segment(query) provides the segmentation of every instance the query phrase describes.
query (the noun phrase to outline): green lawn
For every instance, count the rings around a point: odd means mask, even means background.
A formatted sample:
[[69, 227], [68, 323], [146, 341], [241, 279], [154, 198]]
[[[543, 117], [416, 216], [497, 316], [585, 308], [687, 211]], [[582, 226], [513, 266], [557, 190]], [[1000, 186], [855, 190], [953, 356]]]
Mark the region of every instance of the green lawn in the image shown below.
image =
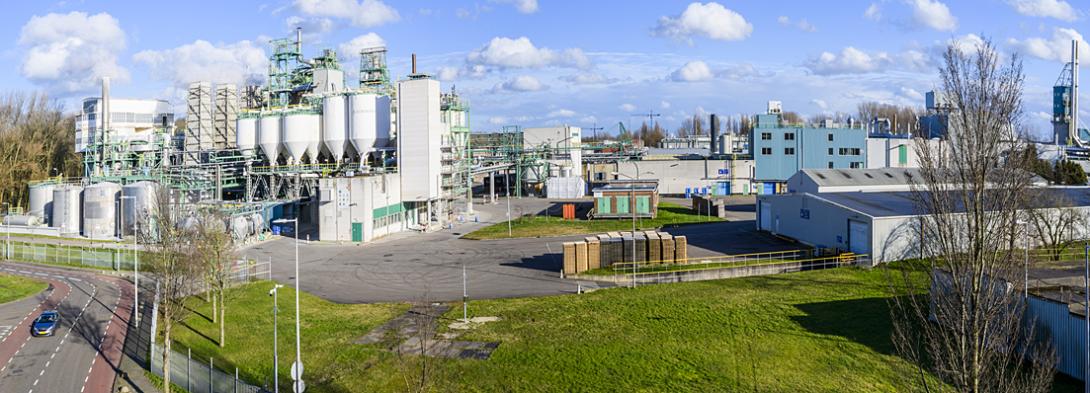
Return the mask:
[[20, 276], [4, 274], [0, 274], [0, 304], [6, 303], [39, 293], [47, 288], [48, 284], [44, 282]]
[[[498, 316], [503, 320], [482, 326], [461, 339], [502, 342], [490, 360], [433, 360], [428, 363], [432, 391], [753, 391], [772, 392], [889, 392], [906, 390], [904, 375], [915, 375], [912, 367], [892, 353], [886, 277], [883, 271], [847, 268], [771, 276], [605, 290], [587, 294], [473, 301], [470, 305], [471, 316]], [[339, 305], [304, 296], [304, 342], [308, 392], [375, 391], [406, 391], [406, 381], [419, 374], [421, 363], [417, 357], [399, 357], [374, 347], [351, 343], [383, 321], [405, 310], [405, 305]], [[199, 314], [192, 317], [176, 338], [203, 356], [216, 353], [216, 364], [238, 365], [248, 379], [262, 382], [271, 365], [268, 282], [238, 289], [229, 304], [229, 342], [223, 352], [214, 346], [215, 328]], [[282, 291], [281, 337], [282, 382], [292, 357], [291, 290]], [[460, 317], [460, 306], [446, 316], [451, 319]], [[200, 305], [196, 310], [207, 314], [208, 305]]]
[[[351, 342], [385, 321], [403, 313], [409, 306], [404, 304], [348, 305], [332, 303], [306, 293], [301, 293], [302, 342], [307, 392], [340, 392], [357, 391], [353, 385], [361, 376], [349, 371], [355, 367], [383, 358], [384, 353], [374, 347], [350, 344]], [[186, 348], [192, 349], [194, 358], [206, 359], [213, 355], [216, 366], [225, 371], [238, 367], [242, 379], [260, 384], [268, 378], [271, 387], [272, 371], [272, 308], [273, 298], [267, 293], [273, 286], [272, 282], [262, 281], [231, 290], [228, 295], [226, 347], [221, 349], [215, 341], [219, 336], [218, 325], [211, 323], [211, 304], [195, 298], [190, 300], [194, 311], [184, 324], [175, 328], [175, 342], [182, 344], [175, 348], [184, 353]], [[279, 292], [280, 310], [278, 324], [281, 391], [290, 391], [289, 368], [295, 357], [294, 289], [286, 285]]]
[[[536, 237], [599, 233], [614, 231], [631, 231], [632, 223], [630, 219], [565, 220], [557, 217], [541, 216], [518, 217], [512, 221], [511, 237]], [[689, 208], [675, 204], [663, 202], [659, 204], [657, 216], [653, 219], [637, 219], [637, 227], [642, 230], [658, 229], [666, 226], [721, 221], [719, 217], [710, 217], [700, 215]], [[508, 225], [506, 221], [479, 229], [462, 237], [475, 240], [508, 238]]]

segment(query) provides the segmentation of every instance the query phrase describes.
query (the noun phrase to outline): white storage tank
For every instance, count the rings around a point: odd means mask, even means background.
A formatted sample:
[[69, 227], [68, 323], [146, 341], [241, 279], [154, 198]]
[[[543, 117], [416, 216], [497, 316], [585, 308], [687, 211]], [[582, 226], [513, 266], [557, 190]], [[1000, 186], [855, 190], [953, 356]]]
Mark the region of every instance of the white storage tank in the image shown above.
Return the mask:
[[83, 187], [76, 185], [60, 185], [55, 188], [53, 192], [52, 213], [52, 221], [50, 225], [59, 229], [61, 235], [74, 234], [78, 234], [81, 232], [82, 208], [82, 195]]
[[56, 185], [53, 183], [38, 183], [29, 186], [29, 214], [41, 218], [44, 223], [51, 226], [53, 195]]
[[254, 234], [259, 234], [265, 232], [265, 221], [263, 215], [259, 213], [253, 213], [250, 217], [252, 228]]
[[244, 215], [231, 218], [230, 223], [231, 233], [234, 239], [239, 240], [245, 239], [246, 237], [250, 236], [252, 228], [252, 224], [248, 217]]
[[37, 226], [42, 225], [42, 218], [34, 215], [9, 215], [4, 217], [2, 221], [4, 225], [23, 226]]
[[301, 164], [305, 154], [311, 157], [311, 162], [316, 162], [317, 149], [320, 141], [321, 118], [317, 113], [306, 111], [297, 111], [284, 115], [281, 131], [281, 142], [290, 159], [289, 164]]
[[105, 182], [93, 184], [84, 189], [83, 206], [83, 235], [88, 238], [95, 239], [108, 239], [117, 237], [117, 204], [121, 191], [121, 186], [115, 183]]
[[236, 142], [239, 149], [244, 156], [251, 156], [257, 143], [257, 137], [258, 119], [255, 114], [247, 112], [243, 112], [237, 120], [236, 133]]
[[142, 231], [147, 229], [152, 216], [155, 212], [158, 201], [157, 194], [159, 187], [157, 183], [145, 181], [141, 181], [124, 186], [121, 191], [123, 199], [119, 204], [122, 209], [120, 224], [123, 236], [129, 236], [135, 234], [138, 227]]
[[264, 154], [270, 166], [275, 166], [280, 153], [281, 139], [281, 117], [279, 112], [263, 112], [258, 119], [257, 138], [257, 142]]
[[375, 141], [372, 147], [381, 148], [385, 147], [389, 144], [391, 131], [391, 106], [392, 102], [390, 96], [380, 96], [376, 98], [376, 128]]
[[377, 96], [373, 94], [353, 94], [348, 97], [348, 101], [350, 109], [349, 120], [349, 136], [351, 143], [358, 154], [361, 163], [366, 161], [366, 156], [370, 153], [374, 151], [374, 146], [377, 139], [377, 129], [378, 121], [376, 103]]
[[333, 157], [334, 162], [341, 162], [348, 142], [347, 117], [345, 110], [347, 97], [343, 95], [333, 95], [323, 98], [322, 129], [322, 136], [323, 142], [327, 149]]

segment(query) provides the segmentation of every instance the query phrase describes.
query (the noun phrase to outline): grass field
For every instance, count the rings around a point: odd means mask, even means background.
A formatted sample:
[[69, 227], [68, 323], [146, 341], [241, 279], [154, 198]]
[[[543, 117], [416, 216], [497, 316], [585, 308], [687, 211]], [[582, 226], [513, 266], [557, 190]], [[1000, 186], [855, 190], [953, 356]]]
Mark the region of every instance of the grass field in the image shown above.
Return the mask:
[[0, 304], [2, 304], [36, 294], [46, 289], [49, 286], [44, 282], [25, 277], [5, 274], [0, 274]]
[[[519, 217], [512, 221], [511, 237], [539, 237], [597, 233], [613, 231], [631, 231], [632, 223], [630, 219], [568, 220], [564, 220], [558, 217], [540, 216]], [[680, 205], [664, 202], [659, 204], [657, 216], [653, 219], [637, 219], [637, 227], [642, 230], [657, 229], [667, 226], [722, 221], [717, 217], [711, 217], [699, 215], [691, 209]], [[464, 236], [462, 238], [477, 240], [508, 238], [508, 225], [506, 221], [479, 229]]]
[[[481, 326], [460, 339], [502, 342], [490, 360], [429, 360], [431, 391], [696, 391], [889, 392], [906, 390], [915, 369], [892, 353], [886, 281], [883, 270], [839, 269], [749, 278], [605, 290], [581, 295], [472, 301], [470, 316], [498, 316], [503, 320]], [[406, 309], [403, 305], [337, 305], [304, 295], [304, 358], [307, 362], [308, 392], [374, 391], [404, 391], [421, 365], [418, 357], [398, 357], [377, 348], [351, 343], [375, 326]], [[203, 356], [215, 354], [217, 364], [237, 365], [250, 380], [263, 381], [271, 367], [268, 282], [236, 290], [228, 306], [229, 340], [226, 349], [215, 348], [216, 328], [199, 314], [187, 321], [191, 328], [178, 329], [178, 340]], [[280, 324], [281, 378], [284, 382], [292, 354], [291, 291], [284, 287]], [[459, 306], [446, 317], [461, 318]], [[200, 305], [196, 310], [207, 314], [208, 305]]]

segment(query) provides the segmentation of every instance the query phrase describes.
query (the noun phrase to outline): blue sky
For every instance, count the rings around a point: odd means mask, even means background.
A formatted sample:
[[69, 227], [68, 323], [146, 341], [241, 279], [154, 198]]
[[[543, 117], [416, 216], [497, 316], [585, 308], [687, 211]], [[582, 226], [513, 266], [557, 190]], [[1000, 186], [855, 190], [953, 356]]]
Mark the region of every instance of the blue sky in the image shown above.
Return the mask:
[[[8, 90], [42, 90], [74, 107], [75, 100], [95, 93], [99, 76], [113, 77], [115, 96], [168, 98], [182, 111], [181, 89], [190, 81], [239, 82], [263, 78], [268, 39], [290, 35], [296, 25], [305, 27], [304, 51], [311, 57], [326, 47], [338, 49], [347, 70], [357, 70], [359, 60], [351, 56], [359, 47], [381, 42], [388, 46], [391, 71], [397, 77], [408, 73], [410, 53], [418, 53], [420, 70], [440, 77], [446, 90], [452, 82], [472, 102], [474, 130], [487, 131], [506, 125], [570, 124], [587, 127], [595, 123], [615, 131], [617, 122], [639, 123], [639, 113], [655, 111], [670, 130], [692, 113], [751, 114], [763, 111], [767, 100], [783, 100], [785, 109], [807, 114], [840, 111], [853, 113], [858, 103], [869, 100], [923, 106], [922, 94], [935, 86], [940, 50], [951, 41], [970, 47], [987, 36], [1004, 52], [1024, 55], [1027, 78], [1025, 97], [1027, 122], [1042, 134], [1046, 133], [1051, 87], [1069, 55], [1070, 40], [1089, 31], [1090, 2], [1055, 0], [938, 1], [934, 0], [794, 1], [758, 2], [482, 0], [474, 1], [316, 0], [151, 2], [150, 1], [17, 2], [7, 5], [0, 19], [0, 33], [9, 38], [0, 51], [6, 60], [0, 68], [0, 83]], [[1084, 45], [1084, 64], [1090, 64], [1090, 46]]]

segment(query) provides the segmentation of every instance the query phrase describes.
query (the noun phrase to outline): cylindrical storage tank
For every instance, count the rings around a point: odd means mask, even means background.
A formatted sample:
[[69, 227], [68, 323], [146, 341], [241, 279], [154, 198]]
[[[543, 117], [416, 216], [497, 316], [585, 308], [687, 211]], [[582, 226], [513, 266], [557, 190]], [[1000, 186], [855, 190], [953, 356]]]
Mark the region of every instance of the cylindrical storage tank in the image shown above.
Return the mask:
[[42, 218], [34, 215], [9, 215], [4, 217], [2, 221], [4, 225], [29, 226], [38, 226], [42, 224]]
[[53, 192], [52, 213], [52, 221], [51, 226], [57, 227], [62, 235], [71, 234], [78, 234], [81, 232], [82, 208], [82, 195], [83, 187], [75, 185], [62, 185], [56, 187]]
[[335, 162], [340, 162], [343, 158], [348, 139], [347, 126], [347, 117], [345, 111], [347, 97], [343, 95], [334, 95], [323, 98], [322, 129], [322, 138], [327, 150], [331, 153]]
[[252, 224], [248, 217], [243, 215], [244, 216], [236, 216], [232, 218], [230, 227], [232, 236], [237, 240], [244, 239], [249, 236], [252, 228]]
[[265, 221], [263, 216], [259, 213], [253, 213], [250, 217], [252, 223], [253, 233], [256, 234], [263, 233], [265, 230]]
[[237, 120], [236, 133], [236, 142], [239, 149], [243, 155], [248, 156], [252, 155], [257, 143], [257, 137], [258, 119], [255, 114], [246, 112], [240, 115]]
[[317, 161], [313, 159], [317, 154], [317, 147], [320, 140], [321, 119], [317, 113], [300, 111], [287, 114], [283, 117], [283, 123], [281, 127], [281, 142], [290, 159], [290, 163], [301, 164], [304, 156], [312, 153], [312, 163]]
[[390, 140], [391, 120], [391, 98], [388, 96], [380, 96], [376, 98], [376, 121], [377, 119], [375, 139], [373, 146], [376, 148], [382, 148], [387, 146]]
[[281, 117], [279, 112], [263, 112], [258, 119], [257, 138], [257, 142], [269, 164], [275, 166], [280, 153], [281, 139]]
[[151, 222], [151, 217], [155, 212], [157, 204], [157, 192], [159, 188], [157, 183], [145, 181], [141, 181], [124, 186], [121, 191], [122, 199], [119, 205], [122, 209], [120, 224], [122, 236], [129, 236], [135, 234], [138, 227], [142, 231], [148, 229], [148, 223]]
[[116, 207], [121, 191], [121, 186], [115, 183], [104, 182], [94, 184], [84, 189], [83, 206], [83, 235], [88, 238], [95, 239], [109, 239], [117, 236], [117, 212]]
[[373, 94], [353, 94], [348, 96], [348, 104], [350, 109], [349, 118], [349, 137], [352, 144], [356, 151], [360, 156], [360, 161], [364, 162], [368, 153], [374, 152], [374, 147], [377, 136], [378, 117], [376, 110], [377, 96]]
[[53, 195], [56, 185], [53, 183], [40, 183], [29, 186], [29, 214], [41, 218], [48, 226], [51, 222]]

